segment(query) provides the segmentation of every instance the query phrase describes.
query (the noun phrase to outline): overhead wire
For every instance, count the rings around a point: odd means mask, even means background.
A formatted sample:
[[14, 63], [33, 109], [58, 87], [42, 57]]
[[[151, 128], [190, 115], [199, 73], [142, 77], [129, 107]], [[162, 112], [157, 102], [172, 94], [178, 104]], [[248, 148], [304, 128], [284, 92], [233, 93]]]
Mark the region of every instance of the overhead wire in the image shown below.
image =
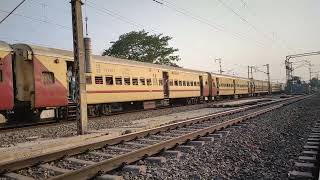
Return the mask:
[[[47, 20], [45, 20], [33, 17], [20, 14], [16, 13], [13, 13], [11, 14], [17, 16], [22, 17], [28, 19], [32, 21], [36, 21], [49, 24], [54, 25], [58, 27], [63, 28], [68, 30], [72, 30], [72, 28], [68, 26], [63, 25]], [[8, 13], [8, 11], [0, 9], [0, 12], [4, 13]]]
[[165, 0], [151, 0], [158, 4], [166, 7], [178, 13], [186, 16], [193, 19], [194, 20], [204, 24], [217, 31], [220, 31], [225, 33], [230, 34], [234, 37], [239, 39], [251, 41], [263, 48], [265, 47], [265, 44], [260, 42], [256, 40], [253, 40], [244, 35], [239, 33], [233, 32], [228, 31], [224, 26], [216, 24], [209, 20], [205, 18], [198, 15], [193, 14], [192, 12], [177, 5], [173, 3], [169, 2]]
[[[278, 34], [274, 32], [273, 36], [273, 40], [277, 40], [278, 39], [283, 46], [283, 47], [288, 49], [289, 51], [296, 52], [294, 49], [287, 45], [287, 44], [283, 39], [278, 36], [274, 36]], [[249, 5], [244, 1], [246, 0], [240, 0], [243, 5], [248, 11], [251, 15], [255, 16], [258, 19], [262, 19], [257, 15], [258, 14], [254, 12], [250, 6], [249, 8]], [[264, 22], [260, 20], [259, 22], [262, 23], [260, 22]]]
[[23, 4], [26, 0], [22, 0], [13, 10], [8, 13], [8, 15], [3, 18], [0, 22], [1, 25], [12, 13], [13, 15], [13, 12]]
[[270, 40], [273, 41], [273, 39], [271, 38], [263, 32], [258, 29], [254, 24], [250, 23], [247, 19], [242, 16], [236, 11], [221, 0], [217, 0], [218, 2], [228, 10], [238, 17], [239, 17], [239, 19], [247, 24], [253, 29], [257, 32], [263, 35], [265, 38]]
[[154, 33], [159, 33], [158, 31], [153, 28], [148, 27], [137, 22], [116, 12], [98, 5], [95, 3], [89, 0], [87, 0], [87, 6], [97, 11], [99, 11], [112, 17], [116, 19], [131, 25], [136, 27], [139, 28], [145, 29], [150, 31]]

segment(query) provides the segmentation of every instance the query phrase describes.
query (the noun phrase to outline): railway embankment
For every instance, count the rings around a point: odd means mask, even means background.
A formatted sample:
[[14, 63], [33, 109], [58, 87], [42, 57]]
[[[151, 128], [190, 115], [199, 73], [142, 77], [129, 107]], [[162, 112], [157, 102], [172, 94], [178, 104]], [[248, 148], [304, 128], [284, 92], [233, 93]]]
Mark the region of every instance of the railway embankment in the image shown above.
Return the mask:
[[320, 113], [320, 95], [292, 104], [265, 114], [247, 121], [244, 125], [231, 131], [228, 135], [221, 138], [215, 138], [215, 140], [195, 149], [184, 151], [183, 158], [178, 161], [175, 159], [167, 159], [166, 163], [158, 164], [149, 164], [146, 162], [139, 162], [139, 164], [147, 165], [146, 173], [140, 175], [124, 172], [117, 174], [122, 176], [126, 179], [227, 179], [288, 179], [288, 172], [292, 170], [297, 159], [302, 151], [315, 122], [319, 119]]

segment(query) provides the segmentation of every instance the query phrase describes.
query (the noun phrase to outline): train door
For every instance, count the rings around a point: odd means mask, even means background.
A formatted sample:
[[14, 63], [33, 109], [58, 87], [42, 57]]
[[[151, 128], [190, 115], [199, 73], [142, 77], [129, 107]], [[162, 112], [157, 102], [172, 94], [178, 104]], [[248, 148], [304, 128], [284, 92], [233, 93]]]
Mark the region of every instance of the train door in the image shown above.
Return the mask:
[[213, 88], [214, 80], [213, 81], [212, 77], [210, 73], [207, 73], [208, 77], [209, 92], [209, 96], [208, 94], [209, 98], [209, 101], [211, 101], [213, 96], [213, 90], [214, 86]]
[[201, 98], [203, 95], [203, 88], [204, 90], [203, 83], [203, 77], [201, 76], [199, 76], [200, 90], [200, 94]]
[[235, 80], [232, 80], [233, 90], [233, 94], [237, 93], [236, 92], [236, 84]]
[[220, 78], [216, 78], [216, 83], [217, 91], [217, 95], [219, 95], [220, 84], [219, 79]]
[[66, 61], [67, 68], [67, 72], [68, 88], [68, 92], [69, 98], [74, 99], [75, 83], [75, 78], [73, 70], [73, 62], [69, 61]]
[[168, 72], [163, 72], [163, 86], [164, 94], [164, 98], [169, 98], [169, 77]]

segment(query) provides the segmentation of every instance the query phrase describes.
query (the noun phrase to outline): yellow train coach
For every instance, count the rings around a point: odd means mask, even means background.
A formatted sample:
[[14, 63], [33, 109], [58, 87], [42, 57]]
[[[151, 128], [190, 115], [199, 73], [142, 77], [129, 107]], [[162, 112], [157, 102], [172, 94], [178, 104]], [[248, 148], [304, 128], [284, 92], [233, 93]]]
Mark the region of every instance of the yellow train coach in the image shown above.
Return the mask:
[[235, 92], [235, 87], [234, 85], [235, 81], [234, 77], [222, 75], [215, 75], [216, 80], [217, 84], [217, 90], [218, 88], [217, 95], [218, 96], [234, 96]]
[[268, 94], [268, 83], [267, 81], [259, 80], [253, 80], [253, 91], [255, 95], [263, 95]]
[[235, 95], [242, 96], [248, 96], [249, 92], [249, 88], [250, 80], [245, 78], [235, 78]]
[[112, 108], [120, 107], [119, 103], [126, 102], [143, 104], [144, 108], [153, 108], [159, 105], [167, 105], [171, 101], [178, 101], [188, 103], [196, 103], [204, 98], [204, 96], [208, 96], [208, 76], [205, 72], [161, 65], [157, 65], [153, 64], [115, 58], [107, 56], [92, 56], [92, 73], [87, 73], [86, 77], [87, 89], [87, 102], [92, 109], [103, 108], [103, 112], [110, 112]]
[[[154, 108], [158, 106], [163, 106], [175, 103], [191, 104], [222, 97], [246, 96], [252, 91], [256, 94], [266, 94], [268, 91], [268, 82], [256, 80], [251, 80], [244, 78], [218, 74], [176, 67], [146, 63], [130, 60], [121, 59], [108, 56], [91, 55], [87, 63], [85, 76], [86, 88], [86, 95], [89, 115], [94, 116], [102, 114], [108, 114], [114, 111], [120, 111], [124, 109], [141, 108]], [[11, 100], [15, 99], [14, 104], [15, 108], [20, 107], [21, 111], [29, 111], [40, 114], [43, 109], [57, 109], [57, 118], [68, 114], [68, 109], [73, 102], [75, 90], [75, 76], [73, 71], [74, 59], [73, 52], [65, 50], [36, 46], [25, 44], [13, 44], [10, 49], [6, 44], [8, 51], [0, 54], [3, 59], [0, 64], [0, 89], [6, 88], [6, 94], [11, 93]], [[5, 110], [12, 108], [13, 104], [11, 103]], [[254, 90], [249, 87], [250, 81]], [[12, 79], [8, 78], [11, 73]], [[275, 92], [278, 87], [274, 86]]]

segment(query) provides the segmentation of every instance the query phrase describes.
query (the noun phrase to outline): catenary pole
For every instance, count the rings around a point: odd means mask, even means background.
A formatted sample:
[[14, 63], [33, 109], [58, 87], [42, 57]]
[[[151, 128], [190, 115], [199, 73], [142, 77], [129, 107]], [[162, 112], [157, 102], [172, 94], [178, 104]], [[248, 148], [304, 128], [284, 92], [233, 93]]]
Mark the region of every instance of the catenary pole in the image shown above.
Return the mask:
[[85, 134], [87, 130], [87, 110], [86, 95], [85, 72], [84, 46], [83, 29], [82, 15], [82, 11], [81, 7], [83, 3], [79, 0], [71, 0], [72, 20], [73, 37], [74, 59], [74, 70], [73, 68], [76, 83], [75, 90], [75, 101], [77, 105], [77, 131], [79, 135]]

